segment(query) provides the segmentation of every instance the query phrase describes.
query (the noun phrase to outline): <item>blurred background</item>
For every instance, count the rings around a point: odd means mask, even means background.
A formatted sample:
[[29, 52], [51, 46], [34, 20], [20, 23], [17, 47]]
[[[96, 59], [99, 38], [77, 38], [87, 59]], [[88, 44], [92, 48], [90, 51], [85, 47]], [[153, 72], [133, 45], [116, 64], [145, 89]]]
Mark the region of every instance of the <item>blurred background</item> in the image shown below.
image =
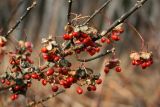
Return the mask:
[[[106, 57], [101, 58], [92, 62], [85, 64], [87, 65], [95, 70], [95, 72], [101, 72], [102, 74], [103, 84], [97, 87], [97, 92], [86, 92], [82, 95], [78, 95], [75, 88], [76, 86], [69, 89], [64, 93], [43, 103], [36, 106], [37, 107], [104, 107], [160, 107], [160, 87], [159, 83], [160, 79], [160, 69], [159, 65], [160, 55], [160, 41], [160, 13], [159, 15], [160, 8], [160, 0], [148, 0], [148, 2], [140, 9], [136, 12], [126, 21], [133, 25], [134, 25], [144, 38], [145, 42], [145, 49], [153, 52], [154, 56], [154, 63], [151, 67], [144, 70], [138, 67], [133, 67], [129, 58], [129, 53], [132, 51], [138, 51], [141, 46], [141, 42], [137, 35], [126, 24], [124, 27], [125, 31], [122, 35], [120, 42], [116, 43], [117, 51], [116, 55], [121, 61], [121, 65], [123, 72], [117, 73], [113, 70], [107, 76], [103, 72]], [[41, 47], [40, 43], [42, 37], [48, 37], [49, 33], [55, 36], [59, 36], [58, 41], [59, 43], [63, 42], [61, 37], [64, 33], [64, 27], [67, 22], [67, 13], [68, 5], [67, 0], [38, 0], [37, 5], [32, 11], [10, 36], [10, 44], [9, 48], [13, 50], [14, 42], [18, 40], [23, 40], [26, 35], [28, 40], [34, 42], [34, 50], [33, 57], [37, 63], [38, 61], [37, 57]], [[31, 5], [32, 0], [0, 0], [0, 23], [1, 35], [5, 34], [9, 28], [13, 26], [19, 18], [25, 12], [27, 7]], [[112, 22], [118, 18], [126, 11], [132, 7], [136, 2], [136, 0], [112, 0], [112, 2], [91, 21], [90, 25], [93, 26], [101, 31], [107, 29], [109, 22]], [[27, 98], [20, 96], [20, 98], [14, 102], [10, 100], [9, 95], [11, 94], [7, 90], [0, 93], [0, 107], [25, 107], [28, 102], [33, 101], [37, 101], [51, 94], [52, 94], [50, 86], [44, 87], [38, 82], [35, 81], [33, 86], [32, 86], [27, 93]], [[73, 4], [72, 13], [83, 14], [81, 15], [87, 16], [91, 15], [95, 10], [103, 4], [107, 0], [73, 0]], [[3, 73], [7, 66], [4, 60], [0, 65], [0, 74]], [[75, 62], [73, 67], [77, 67], [79, 63], [72, 58], [68, 59]], [[107, 46], [103, 47], [106, 48]]]

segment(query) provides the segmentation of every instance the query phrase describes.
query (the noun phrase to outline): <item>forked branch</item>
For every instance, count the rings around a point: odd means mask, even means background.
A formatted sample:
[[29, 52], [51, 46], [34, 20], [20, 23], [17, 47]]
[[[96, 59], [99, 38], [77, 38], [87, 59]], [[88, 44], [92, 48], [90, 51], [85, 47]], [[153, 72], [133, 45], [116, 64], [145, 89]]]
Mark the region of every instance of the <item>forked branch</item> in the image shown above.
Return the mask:
[[[103, 31], [103, 34], [102, 34], [93, 40], [97, 41], [98, 40], [109, 33], [110, 32], [118, 25], [122, 23], [128, 18], [135, 12], [144, 5], [144, 3], [148, 0], [137, 0], [136, 4], [128, 11], [122, 15], [122, 16], [115, 21], [114, 20], [113, 24], [111, 24], [107, 30]], [[65, 50], [66, 49], [70, 46], [71, 42], [69, 40], [64, 47], [63, 49]], [[97, 11], [95, 15], [94, 13], [92, 17], [95, 17], [97, 15]], [[84, 24], [89, 22], [91, 20], [90, 17], [88, 22], [87, 20]], [[84, 45], [80, 46], [83, 47], [84, 47]]]
[[143, 6], [143, 4], [148, 0], [137, 0], [136, 4], [128, 11], [125, 13], [118, 19], [112, 24], [111, 24], [107, 30], [105, 31], [103, 35], [100, 36], [104, 36], [114, 29], [116, 26], [122, 23], [129, 17], [137, 10]]

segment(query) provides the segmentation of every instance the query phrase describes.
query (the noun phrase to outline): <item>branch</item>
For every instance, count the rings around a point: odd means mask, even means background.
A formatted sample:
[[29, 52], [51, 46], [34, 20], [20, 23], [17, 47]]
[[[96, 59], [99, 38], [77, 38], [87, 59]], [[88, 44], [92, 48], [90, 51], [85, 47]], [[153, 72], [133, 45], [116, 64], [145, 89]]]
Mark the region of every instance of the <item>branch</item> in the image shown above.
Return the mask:
[[[104, 33], [100, 36], [94, 39], [94, 41], [97, 41], [98, 40], [110, 32], [118, 25], [122, 23], [128, 18], [136, 11], [144, 5], [144, 3], [148, 0], [137, 0], [136, 4], [128, 11], [125, 13], [118, 19], [112, 24], [111, 24], [107, 30], [103, 32]], [[66, 49], [70, 46], [71, 42], [69, 41], [67, 41], [67, 42], [63, 49], [65, 50]], [[85, 45], [80, 46], [83, 48], [84, 46]]]
[[71, 23], [70, 18], [71, 13], [70, 15], [72, 6], [72, 0], [68, 0], [68, 5], [69, 3], [68, 10], [67, 19], [68, 17], [67, 21], [68, 19], [68, 25], [72, 24]]
[[[107, 1], [97, 10], [95, 10], [95, 11], [90, 17], [90, 18], [85, 21], [82, 25], [82, 26], [85, 25], [90, 21], [101, 11], [113, 0], [109, 0]], [[69, 2], [68, 16], [68, 24], [70, 24], [71, 23], [69, 19], [70, 19], [70, 14], [71, 10], [72, 0], [67, 1]], [[71, 41], [67, 41], [66, 46], [64, 46], [63, 50], [67, 49], [70, 45]]]
[[42, 103], [47, 101], [54, 97], [55, 97], [60, 94], [64, 92], [65, 92], [65, 90], [61, 90], [56, 93], [49, 96], [45, 98], [40, 100], [41, 101], [34, 102], [30, 102], [27, 106], [27, 107], [31, 107]]
[[103, 34], [103, 35], [100, 36], [104, 36], [110, 32], [118, 25], [122, 23], [136, 11], [143, 6], [143, 4], [148, 0], [137, 0], [136, 4], [128, 11], [125, 13], [118, 19], [112, 24], [110, 26]]
[[98, 10], [94, 10], [96, 11], [90, 16], [90, 18], [85, 21], [82, 25], [82, 26], [87, 24], [88, 22], [89, 24], [89, 20], [90, 21], [101, 11], [113, 0], [110, 0], [106, 1]]
[[113, 53], [115, 50], [115, 48], [110, 49], [112, 50], [107, 50], [107, 51], [96, 56], [88, 59], [78, 59], [80, 58], [76, 59], [81, 62], [87, 62], [97, 59], [106, 55], [110, 53]]
[[37, 4], [35, 0], [31, 5], [31, 6], [28, 7], [26, 11], [20, 18], [14, 26], [9, 30], [8, 31], [6, 35], [5, 34], [6, 39], [18, 26], [30, 12], [35, 6]]
[[22, 1], [19, 1], [17, 5], [15, 7], [11, 13], [10, 17], [7, 22], [10, 23], [10, 22], [15, 14], [18, 10], [21, 5], [26, 1], [24, 0], [20, 0]]

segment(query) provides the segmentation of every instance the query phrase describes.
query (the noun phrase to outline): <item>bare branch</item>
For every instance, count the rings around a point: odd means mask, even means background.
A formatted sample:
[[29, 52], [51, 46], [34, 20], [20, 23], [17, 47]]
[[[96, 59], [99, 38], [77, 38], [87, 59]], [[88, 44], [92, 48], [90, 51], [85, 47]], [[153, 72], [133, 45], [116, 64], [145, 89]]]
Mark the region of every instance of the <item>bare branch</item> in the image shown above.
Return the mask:
[[67, 13], [68, 20], [67, 18], [68, 22], [68, 25], [72, 24], [71, 23], [70, 17], [71, 15], [72, 1], [73, 0], [68, 0], [68, 5], [69, 3], [68, 10], [68, 15]]
[[23, 20], [30, 12], [35, 6], [37, 4], [35, 0], [31, 5], [31, 6], [28, 7], [26, 11], [20, 18], [14, 26], [9, 30], [8, 31], [6, 35], [5, 34], [6, 39], [18, 26]]
[[26, 1], [24, 0], [19, 1], [18, 3], [15, 7], [11, 13], [11, 14], [8, 20], [8, 23], [10, 23], [10, 21], [11, 21], [13, 17], [16, 13], [21, 5]]
[[61, 90], [56, 93], [49, 96], [45, 98], [40, 100], [41, 101], [34, 102], [30, 102], [27, 106], [27, 107], [31, 107], [39, 104], [43, 104], [42, 103], [47, 101], [53, 98], [54, 97], [55, 97], [60, 94], [64, 92], [65, 92], [65, 90]]
[[90, 21], [101, 11], [113, 0], [109, 0], [105, 2], [99, 9], [95, 10], [95, 11], [90, 17], [90, 18], [85, 21], [82, 25], [82, 26], [87, 24], [88, 22], [89, 24], [89, 20]]
[[92, 61], [99, 58], [111, 53], [113, 53], [115, 50], [115, 48], [114, 48], [110, 50], [107, 50], [107, 51], [96, 56], [88, 59], [78, 59], [80, 58], [76, 59], [81, 62], [87, 62]]
[[148, 0], [137, 0], [136, 4], [128, 11], [125, 13], [118, 19], [112, 24], [110, 25], [108, 29], [107, 29], [103, 35], [100, 36], [104, 36], [111, 31], [118, 25], [122, 23], [129, 17], [137, 10], [143, 6], [143, 4]]

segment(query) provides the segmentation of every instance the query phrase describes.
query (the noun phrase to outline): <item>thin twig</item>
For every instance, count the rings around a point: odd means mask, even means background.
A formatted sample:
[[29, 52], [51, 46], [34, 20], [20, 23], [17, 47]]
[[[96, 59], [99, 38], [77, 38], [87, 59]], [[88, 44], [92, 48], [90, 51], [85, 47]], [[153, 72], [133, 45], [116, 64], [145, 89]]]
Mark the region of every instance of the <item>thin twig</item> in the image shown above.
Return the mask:
[[113, 0], [109, 0], [105, 2], [99, 9], [95, 10], [95, 12], [89, 17], [90, 18], [86, 20], [82, 25], [86, 25], [86, 24], [90, 22], [88, 21], [90, 21], [101, 11]]
[[113, 53], [115, 50], [115, 48], [114, 48], [110, 50], [107, 50], [107, 51], [96, 56], [88, 59], [81, 59], [77, 58], [78, 61], [83, 62], [87, 62], [97, 59], [106, 55], [110, 53]]
[[26, 11], [20, 18], [14, 26], [9, 30], [8, 31], [6, 35], [5, 34], [6, 39], [18, 26], [23, 20], [30, 12], [35, 6], [37, 4], [35, 0], [31, 5], [31, 6], [28, 7]]
[[118, 25], [122, 23], [129, 17], [137, 10], [143, 6], [143, 4], [148, 0], [137, 0], [136, 4], [128, 11], [121, 16], [120, 18], [115, 21], [114, 22], [114, 23], [110, 25], [108, 29], [105, 31], [103, 35], [100, 36], [105, 36], [106, 35], [110, 32]]
[[133, 25], [128, 22], [125, 23], [137, 34], [138, 38], [139, 37], [141, 41], [141, 50], [143, 50], [144, 46], [144, 40], [142, 36], [141, 35]]
[[17, 5], [15, 7], [11, 13], [11, 14], [8, 20], [8, 24], [9, 24], [13, 17], [16, 13], [21, 5], [26, 1], [24, 0], [20, 0], [22, 1], [19, 1]]
[[65, 90], [61, 90], [56, 93], [49, 96], [45, 98], [40, 100], [41, 101], [34, 102], [30, 102], [27, 106], [27, 107], [31, 107], [39, 104], [43, 104], [42, 103], [47, 101], [51, 99], [64, 92], [65, 92]]
[[68, 20], [67, 18], [68, 22], [68, 25], [72, 24], [71, 23], [70, 17], [71, 15], [72, 4], [72, 0], [68, 0], [68, 4], [69, 4], [68, 8], [68, 12], [67, 16]]

